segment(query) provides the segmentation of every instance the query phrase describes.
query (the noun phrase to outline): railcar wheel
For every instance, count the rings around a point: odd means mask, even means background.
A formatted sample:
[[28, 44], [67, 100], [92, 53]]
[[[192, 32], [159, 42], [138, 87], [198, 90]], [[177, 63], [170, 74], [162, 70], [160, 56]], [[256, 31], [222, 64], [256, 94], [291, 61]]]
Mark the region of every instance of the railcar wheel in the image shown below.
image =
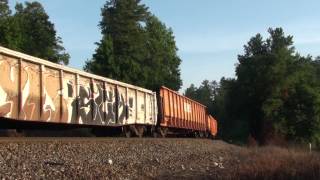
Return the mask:
[[139, 138], [143, 137], [145, 127], [143, 126], [136, 126], [136, 134]]
[[132, 136], [132, 132], [130, 128], [131, 127], [125, 126], [123, 128], [123, 132], [125, 136], [125, 137], [130, 138]]
[[205, 138], [209, 138], [209, 133], [207, 132], [204, 133]]
[[154, 138], [158, 138], [159, 136], [157, 132], [155, 130], [153, 133], [152, 131], [152, 135]]
[[158, 136], [157, 128], [156, 127], [152, 127], [150, 133], [150, 134], [152, 137], [157, 138]]
[[202, 138], [204, 137], [204, 132], [200, 131], [199, 133], [199, 137]]
[[199, 134], [198, 131], [195, 131], [194, 133], [194, 137], [197, 138], [199, 138]]
[[160, 127], [159, 130], [161, 137], [164, 138], [166, 137], [168, 132], [168, 128], [166, 128]]
[[3, 137], [24, 137], [26, 136], [24, 132], [22, 131], [24, 130], [18, 129], [0, 129], [0, 136]]

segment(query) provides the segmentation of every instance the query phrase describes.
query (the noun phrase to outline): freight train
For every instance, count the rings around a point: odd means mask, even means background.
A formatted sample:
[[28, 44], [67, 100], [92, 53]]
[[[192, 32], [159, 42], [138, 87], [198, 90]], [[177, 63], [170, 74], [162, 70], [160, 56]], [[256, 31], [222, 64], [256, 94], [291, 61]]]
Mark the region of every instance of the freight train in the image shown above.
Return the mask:
[[0, 46], [0, 121], [6, 121], [6, 125], [11, 123], [20, 126], [32, 126], [37, 127], [59, 125], [74, 127], [111, 128], [120, 128], [124, 135], [128, 137], [133, 136], [141, 137], [147, 134], [164, 137], [170, 134], [186, 135], [203, 137], [216, 136], [217, 132], [217, 121], [207, 113], [207, 107], [176, 92], [165, 87], [161, 87], [158, 93], [150, 90], [96, 75], [54, 63], [5, 48]]

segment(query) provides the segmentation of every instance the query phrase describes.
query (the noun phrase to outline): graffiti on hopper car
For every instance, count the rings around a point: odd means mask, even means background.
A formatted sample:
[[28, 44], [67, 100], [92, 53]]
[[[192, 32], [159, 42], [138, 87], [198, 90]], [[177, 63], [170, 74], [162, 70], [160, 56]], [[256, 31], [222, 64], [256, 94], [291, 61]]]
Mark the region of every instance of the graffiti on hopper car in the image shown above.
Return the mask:
[[[50, 122], [58, 122], [80, 124], [109, 125], [118, 125], [135, 122], [138, 115], [136, 111], [140, 111], [139, 114], [141, 120], [148, 119], [152, 124], [152, 110], [151, 112], [152, 104], [151, 98], [148, 99], [149, 105], [143, 105], [147, 100], [142, 100], [146, 97], [136, 95], [134, 90], [130, 90], [129, 94], [125, 88], [118, 90], [115, 85], [105, 83], [100, 81], [97, 81], [81, 76], [77, 81], [76, 74], [65, 72], [53, 68], [42, 66], [39, 64], [32, 63], [5, 56], [0, 56], [0, 72], [8, 75], [0, 77], [0, 116], [16, 119], [25, 120], [32, 120]], [[139, 110], [136, 110], [137, 98], [141, 98], [139, 106]], [[145, 113], [141, 111], [146, 111], [148, 106], [148, 116], [144, 118]]]

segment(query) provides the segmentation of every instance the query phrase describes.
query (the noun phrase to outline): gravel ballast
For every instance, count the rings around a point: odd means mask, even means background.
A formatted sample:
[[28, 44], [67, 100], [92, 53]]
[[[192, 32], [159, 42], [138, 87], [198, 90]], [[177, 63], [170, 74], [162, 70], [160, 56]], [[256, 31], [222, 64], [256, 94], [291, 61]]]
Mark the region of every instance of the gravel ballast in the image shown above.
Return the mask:
[[156, 178], [160, 179], [189, 178], [205, 178], [220, 176], [216, 171], [221, 171], [228, 165], [224, 163], [227, 154], [235, 147], [227, 144], [221, 141], [217, 141], [206, 139], [172, 139], [174, 138], [163, 139], [145, 138], [141, 139], [135, 138], [131, 139], [121, 138], [27, 138], [0, 138], [0, 172], [2, 179], [64, 179], [68, 178], [77, 179], [152, 179]]

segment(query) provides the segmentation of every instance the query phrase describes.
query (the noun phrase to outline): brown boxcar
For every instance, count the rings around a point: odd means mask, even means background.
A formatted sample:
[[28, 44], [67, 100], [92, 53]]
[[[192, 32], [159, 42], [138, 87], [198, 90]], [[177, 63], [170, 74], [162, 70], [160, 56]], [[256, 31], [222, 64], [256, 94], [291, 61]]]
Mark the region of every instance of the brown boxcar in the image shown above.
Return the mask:
[[181, 95], [177, 92], [172, 90], [165, 87], [161, 87], [159, 96], [161, 97], [158, 100], [160, 104], [160, 117], [159, 119], [160, 123], [160, 127], [165, 128], [174, 128], [184, 130], [189, 130], [190, 133], [199, 133], [199, 135], [203, 135], [210, 132], [213, 135], [217, 134], [215, 129], [216, 125], [215, 121], [212, 117], [210, 118], [207, 112], [207, 107], [193, 100]]

